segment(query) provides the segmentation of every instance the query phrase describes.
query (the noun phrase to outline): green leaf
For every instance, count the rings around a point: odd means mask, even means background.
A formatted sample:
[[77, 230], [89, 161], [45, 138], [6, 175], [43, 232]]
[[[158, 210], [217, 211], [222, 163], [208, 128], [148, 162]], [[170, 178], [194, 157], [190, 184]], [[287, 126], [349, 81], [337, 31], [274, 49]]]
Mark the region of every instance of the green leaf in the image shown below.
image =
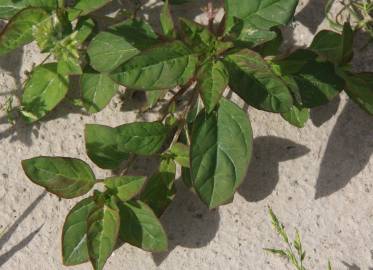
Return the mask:
[[97, 206], [97, 208], [90, 213], [87, 220], [87, 235], [88, 251], [94, 270], [102, 270], [107, 260], [111, 255], [115, 247], [117, 240], [119, 231], [120, 223], [120, 219], [119, 212], [117, 208], [107, 203]]
[[52, 11], [54, 9], [58, 7], [58, 1], [54, 0], [12, 0], [15, 1], [22, 1], [26, 2], [29, 6], [34, 7], [41, 7], [48, 10], [48, 11]]
[[159, 151], [166, 139], [168, 134], [168, 129], [162, 124], [158, 122], [137, 122], [135, 123], [125, 124], [121, 126], [117, 127], [119, 135], [118, 140], [119, 149], [124, 152], [131, 153], [139, 155], [152, 155]]
[[108, 105], [112, 98], [118, 91], [119, 85], [114, 82], [108, 75], [101, 73], [97, 73], [93, 71], [88, 71], [81, 76], [80, 83], [82, 95], [82, 98], [84, 106], [89, 113], [96, 113], [102, 110]]
[[247, 47], [252, 48], [260, 45], [272, 40], [276, 38], [277, 36], [276, 32], [264, 29], [259, 29], [254, 26], [249, 22], [247, 22], [240, 20], [236, 20], [236, 24], [232, 29], [230, 33], [232, 39], [235, 40], [235, 44], [240, 47]]
[[212, 53], [214, 49], [217, 40], [213, 33], [212, 33], [204, 26], [193, 21], [181, 17], [180, 21], [181, 27], [183, 31], [186, 44], [196, 53]]
[[170, 38], [175, 38], [176, 36], [175, 28], [174, 23], [172, 17], [172, 15], [170, 11], [169, 2], [170, 1], [166, 0], [162, 8], [160, 16], [160, 20], [162, 28], [164, 35]]
[[92, 171], [88, 164], [78, 159], [57, 157], [38, 157], [22, 161], [22, 167], [29, 179], [36, 184], [42, 186], [48, 191], [58, 196], [59, 197], [68, 199], [81, 196], [89, 192], [94, 185], [96, 180]]
[[143, 20], [129, 19], [124, 21], [109, 28], [109, 31], [116, 33], [124, 37], [127, 41], [140, 50], [143, 50], [152, 46], [159, 43], [158, 36], [154, 31], [151, 25]]
[[287, 255], [285, 251], [278, 249], [271, 249], [265, 248], [264, 250], [275, 255], [277, 255], [281, 257], [287, 258]]
[[105, 126], [92, 124], [86, 125], [85, 132], [85, 137], [87, 153], [90, 159], [97, 165], [101, 168], [106, 169], [115, 169], [119, 167], [122, 162], [128, 158], [128, 153], [119, 150], [118, 139], [119, 135], [117, 129]]
[[333, 64], [329, 62], [321, 62], [317, 60], [317, 55], [308, 50], [298, 50], [286, 58], [275, 62], [278, 64], [283, 75], [288, 75], [295, 81], [303, 106], [307, 108], [311, 108], [323, 105], [329, 102], [338, 95], [344, 86], [343, 80], [337, 75]]
[[278, 55], [280, 51], [280, 48], [283, 42], [283, 38], [281, 30], [277, 29], [273, 30], [276, 32], [276, 38], [269, 41], [262, 45], [259, 50], [260, 53], [263, 57], [270, 56]]
[[328, 60], [334, 63], [339, 64], [343, 64], [347, 63], [352, 60], [353, 54], [353, 31], [349, 23], [346, 23], [344, 26], [342, 35], [332, 31], [326, 30], [320, 31], [315, 37], [310, 47], [310, 49], [314, 51]]
[[145, 109], [150, 109], [156, 106], [156, 105], [159, 101], [160, 100], [165, 97], [168, 91], [169, 90], [156, 90], [154, 91], [147, 91], [146, 94], [147, 99], [147, 103], [145, 107]]
[[127, 201], [131, 199], [139, 193], [145, 183], [146, 179], [146, 177], [138, 176], [120, 176], [118, 177], [113, 177], [105, 179], [104, 182], [105, 186], [122, 201]]
[[124, 62], [136, 55], [140, 52], [137, 48], [133, 47], [126, 39], [120, 36], [115, 33], [105, 32], [100, 32], [92, 41], [89, 46], [87, 51], [90, 58], [90, 62], [92, 66], [98, 71], [103, 72], [108, 72], [114, 69]]
[[33, 27], [37, 26], [41, 22], [45, 19], [48, 18], [48, 14], [43, 9], [37, 8], [27, 8], [16, 14], [9, 22], [0, 35], [0, 56], [6, 54], [15, 49], [19, 47], [29, 43], [33, 41]]
[[26, 2], [27, 1], [23, 1], [5, 0], [1, 0], [0, 5], [0, 19], [7, 20], [14, 16], [16, 14], [23, 9], [27, 7]]
[[219, 102], [225, 89], [227, 88], [229, 80], [229, 75], [227, 70], [225, 66], [221, 61], [216, 61], [212, 60], [205, 63], [200, 69], [197, 75], [197, 82], [198, 80], [197, 88], [200, 94], [207, 111], [207, 112], [211, 112], [216, 106]]
[[198, 59], [182, 42], [177, 41], [171, 43], [165, 44], [161, 46], [150, 49], [134, 57], [114, 71], [111, 77], [117, 82], [132, 89], [141, 90], [160, 90], [167, 89], [186, 84], [193, 76], [195, 72]]
[[68, 16], [70, 21], [72, 21], [78, 17], [80, 16], [84, 16], [102, 7], [111, 2], [111, 0], [76, 0], [74, 6], [68, 10]]
[[88, 18], [80, 18], [78, 21], [76, 28], [76, 33], [77, 31], [76, 37], [75, 37], [78, 42], [78, 43], [82, 44], [91, 34], [92, 33], [95, 26], [95, 22], [92, 19]]
[[49, 10], [53, 9], [57, 7], [57, 1], [55, 0], [1, 0], [0, 3], [0, 19], [8, 20], [10, 19], [19, 12], [24, 9], [28, 7], [37, 7], [44, 8]]
[[181, 170], [181, 175], [183, 183], [187, 186], [185, 187], [192, 188], [193, 186], [191, 178], [190, 168], [188, 168], [182, 167]]
[[126, 242], [141, 249], [152, 252], [162, 252], [167, 250], [168, 243], [167, 242], [167, 236], [161, 224], [151, 208], [141, 201], [128, 201], [130, 202], [118, 204], [120, 211], [121, 224], [120, 227], [120, 238]]
[[122, 64], [136, 55], [139, 54], [142, 49], [146, 48], [158, 43], [156, 34], [153, 31], [150, 25], [142, 21], [128, 20], [120, 24], [112, 27], [105, 32], [101, 32], [93, 38], [87, 50], [90, 59], [90, 63], [95, 70], [102, 72], [110, 72]]
[[47, 17], [39, 23], [35, 25], [33, 29], [32, 28], [34, 38], [42, 52], [49, 52], [55, 45], [55, 44], [61, 37], [63, 29], [62, 30], [62, 25], [56, 13], [54, 13]]
[[308, 108], [311, 108], [323, 105], [328, 103], [338, 95], [344, 86], [343, 80], [338, 77], [335, 72], [333, 65], [329, 63], [325, 63], [311, 62], [304, 66], [301, 71], [297, 74], [293, 76], [298, 86], [302, 101], [303, 105]]
[[26, 121], [31, 123], [40, 119], [57, 106], [64, 98], [68, 90], [68, 77], [58, 74], [57, 69], [57, 63], [50, 63], [37, 66], [32, 72], [29, 78], [25, 83], [24, 92], [21, 99], [22, 111]]
[[352, 100], [356, 102], [359, 106], [369, 114], [373, 115], [373, 73], [361, 73], [353, 74], [345, 76], [346, 84], [346, 88], [345, 90]]
[[78, 75], [82, 74], [82, 70], [80, 65], [79, 44], [78, 40], [76, 38], [78, 32], [74, 32], [74, 33], [55, 43], [54, 47], [52, 51], [58, 61], [58, 73], [65, 75]]
[[173, 200], [176, 193], [175, 186], [174, 182], [176, 174], [176, 164], [171, 160], [163, 160], [160, 165], [158, 172], [151, 176], [141, 193], [140, 199], [144, 202], [151, 207], [157, 216], [161, 216], [166, 209]]
[[226, 22], [225, 21], [226, 33], [232, 28], [235, 23], [235, 18], [238, 18], [248, 22], [256, 28], [269, 30], [272, 26], [287, 25], [294, 15], [296, 7], [298, 4], [298, 0], [252, 0], [248, 1], [236, 0], [225, 0]]
[[89, 213], [95, 208], [95, 203], [92, 197], [84, 199], [75, 205], [71, 210], [67, 216], [63, 227], [62, 238], [62, 243], [63, 263], [67, 266], [71, 266], [81, 264], [87, 262], [89, 259], [87, 243], [87, 220]]
[[269, 66], [260, 55], [253, 51], [246, 49], [227, 56], [225, 60], [229, 71], [230, 77], [229, 84], [232, 90], [238, 94], [246, 103], [258, 109], [273, 112], [285, 112], [290, 110], [293, 104], [293, 99], [287, 86], [283, 80], [274, 74]]
[[[217, 109], [208, 115], [205, 110], [200, 113], [194, 125], [192, 134], [191, 145], [191, 173], [193, 185], [203, 202], [207, 204], [210, 208], [214, 208], [231, 200], [236, 190], [244, 179], [251, 158], [252, 150], [252, 131], [250, 122], [245, 112], [240, 109], [237, 105], [227, 100], [223, 99]], [[233, 133], [235, 138], [231, 139]]]
[[293, 105], [289, 112], [281, 113], [281, 116], [287, 121], [291, 124], [299, 128], [303, 128], [304, 127], [306, 122], [309, 120], [310, 116], [310, 110], [306, 108], [302, 108], [295, 105]]
[[313, 51], [305, 49], [299, 49], [297, 50], [286, 57], [278, 59], [274, 59], [273, 61], [274, 65], [278, 65], [276, 66], [271, 65], [275, 70], [278, 69], [278, 73], [280, 73], [280, 75], [291, 75], [299, 73], [306, 64], [311, 62], [315, 62], [317, 58], [317, 56]]
[[175, 143], [171, 148], [169, 151], [175, 161], [181, 165], [181, 166], [189, 168], [190, 164], [189, 163], [189, 148], [187, 145], [180, 143]]

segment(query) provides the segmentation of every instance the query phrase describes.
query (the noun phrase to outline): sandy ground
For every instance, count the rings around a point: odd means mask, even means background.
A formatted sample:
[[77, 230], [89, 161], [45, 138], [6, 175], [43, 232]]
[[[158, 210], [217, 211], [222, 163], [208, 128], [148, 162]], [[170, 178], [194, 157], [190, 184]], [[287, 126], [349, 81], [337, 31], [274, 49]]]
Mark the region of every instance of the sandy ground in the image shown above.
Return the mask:
[[[328, 258], [332, 261], [335, 269], [364, 270], [373, 269], [373, 188], [372, 184], [373, 172], [373, 120], [343, 95], [328, 106], [319, 108], [312, 112], [312, 119], [304, 129], [299, 130], [284, 122], [279, 116], [250, 109], [249, 113], [255, 134], [255, 149], [254, 158], [245, 183], [239, 190], [233, 203], [210, 212], [182, 185], [178, 184], [178, 194], [176, 200], [162, 219], [170, 240], [170, 252], [163, 254], [150, 254], [126, 245], [117, 250], [108, 262], [106, 269], [221, 269], [228, 270], [291, 269], [283, 260], [265, 253], [262, 248], [279, 246], [279, 239], [271, 228], [266, 206], [271, 205], [293, 235], [295, 225], [302, 234], [305, 248], [308, 252], [307, 269], [326, 269]], [[43, 270], [66, 269], [61, 263], [60, 237], [64, 218], [74, 202], [58, 200], [27, 180], [19, 164], [22, 159], [42, 155], [60, 155], [80, 158], [91, 163], [85, 154], [83, 135], [84, 123], [100, 123], [115, 126], [123, 123], [135, 121], [136, 115], [127, 104], [121, 110], [121, 101], [117, 96], [106, 110], [94, 116], [87, 116], [66, 104], [59, 107], [43, 122], [30, 127], [19, 122], [12, 128], [6, 121], [4, 114], [0, 115], [0, 227], [9, 229], [0, 239], [0, 270]], [[0, 59], [0, 103], [11, 92], [19, 93], [25, 72], [42, 59], [33, 44]], [[302, 46], [309, 43], [317, 30], [328, 26], [323, 20], [322, 0], [301, 1], [293, 29], [287, 31], [290, 45]], [[355, 67], [362, 70], [372, 70], [373, 53], [369, 50], [358, 54]], [[192, 18], [201, 13], [197, 8], [183, 13]], [[95, 172], [102, 177], [111, 174], [95, 168]], [[71, 268], [77, 270], [90, 269], [90, 264]], [[160, 10], [157, 6], [147, 11], [155, 14]]]

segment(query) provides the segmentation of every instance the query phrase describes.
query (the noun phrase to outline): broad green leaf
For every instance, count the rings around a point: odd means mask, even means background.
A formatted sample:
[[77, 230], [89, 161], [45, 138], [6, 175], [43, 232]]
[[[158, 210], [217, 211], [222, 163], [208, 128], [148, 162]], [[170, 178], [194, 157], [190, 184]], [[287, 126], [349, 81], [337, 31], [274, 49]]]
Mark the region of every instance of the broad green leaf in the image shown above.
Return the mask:
[[62, 30], [62, 26], [57, 15], [58, 14], [53, 14], [43, 20], [39, 23], [34, 26], [32, 30], [33, 32], [33, 36], [42, 52], [48, 52], [53, 48], [55, 44], [53, 43], [57, 42], [60, 37]]
[[209, 54], [214, 52], [215, 42], [216, 44], [217, 40], [213, 33], [210, 32], [207, 27], [190, 20], [181, 17], [180, 21], [182, 30], [183, 30], [185, 42], [194, 52], [199, 53], [207, 53]]
[[240, 109], [237, 105], [227, 100], [223, 99], [215, 111], [209, 114], [202, 110], [194, 124], [191, 142], [191, 173], [193, 185], [203, 202], [211, 208], [215, 208], [231, 200], [236, 190], [243, 181], [246, 175], [247, 169], [251, 159], [252, 149], [252, 131], [250, 122], [245, 112]]
[[260, 45], [272, 40], [276, 38], [277, 36], [276, 32], [270, 30], [264, 29], [259, 29], [254, 26], [249, 22], [247, 22], [240, 20], [236, 20], [236, 24], [232, 29], [230, 33], [231, 37], [235, 42], [236, 45], [242, 47], [247, 47], [252, 48]]
[[153, 91], [147, 91], [146, 94], [147, 99], [147, 103], [145, 107], [145, 109], [150, 109], [154, 107], [159, 101], [161, 99], [165, 97], [168, 91], [166, 90], [157, 90]]
[[78, 43], [82, 44], [91, 34], [92, 33], [95, 26], [95, 22], [92, 19], [88, 18], [80, 18], [78, 21], [76, 28], [76, 33], [77, 31], [76, 37], [75, 37], [78, 42]]
[[40, 7], [44, 8], [51, 9], [55, 8], [57, 5], [57, 1], [55, 0], [0, 0], [0, 19], [2, 19], [6, 20], [10, 19], [19, 12], [24, 9], [28, 7]]
[[140, 201], [128, 201], [130, 202], [118, 204], [120, 212], [121, 223], [120, 228], [120, 238], [126, 242], [141, 249], [152, 252], [162, 252], [167, 250], [168, 243], [166, 234], [160, 222], [157, 217], [148, 205]]
[[174, 24], [171, 12], [170, 11], [169, 2], [170, 1], [166, 0], [163, 6], [161, 11], [160, 20], [163, 32], [165, 36], [172, 38], [176, 37], [175, 27]]
[[110, 72], [122, 64], [136, 55], [142, 50], [158, 43], [157, 36], [149, 24], [144, 21], [140, 21], [129, 19], [120, 24], [113, 26], [104, 32], [100, 32], [91, 42], [87, 50], [90, 60], [91, 66], [98, 71], [103, 72]]
[[64, 75], [78, 75], [82, 74], [82, 70], [80, 64], [79, 45], [80, 45], [76, 37], [78, 33], [74, 31], [74, 33], [55, 43], [54, 47], [52, 50], [52, 52], [58, 61], [58, 73]]
[[276, 62], [283, 75], [287, 75], [295, 81], [303, 106], [307, 108], [311, 108], [323, 105], [329, 102], [338, 95], [344, 86], [343, 80], [337, 75], [333, 64], [329, 62], [319, 62], [316, 54], [307, 50], [299, 50], [284, 59], [278, 60]]
[[58, 7], [58, 0], [57, 1], [55, 0], [12, 0], [15, 1], [22, 1], [26, 2], [29, 6], [34, 7], [41, 7], [50, 11]]
[[119, 231], [120, 223], [120, 219], [119, 212], [117, 208], [107, 203], [102, 204], [104, 205], [98, 205], [97, 208], [90, 213], [87, 220], [87, 235], [88, 251], [94, 270], [102, 270], [107, 260], [111, 255], [116, 245]]
[[198, 60], [198, 58], [182, 43], [178, 41], [166, 44], [145, 51], [134, 57], [114, 71], [111, 76], [116, 82], [132, 89], [141, 90], [160, 90], [167, 89], [186, 84], [193, 76], [195, 72]]
[[176, 164], [171, 160], [163, 160], [160, 165], [158, 172], [151, 176], [141, 193], [140, 199], [144, 202], [151, 207], [157, 216], [161, 216], [169, 205], [173, 200], [176, 193], [175, 186], [174, 182], [176, 174]]
[[27, 7], [27, 5], [26, 1], [5, 0], [1, 0], [0, 3], [0, 19], [8, 20], [16, 14], [23, 9]]
[[280, 51], [280, 48], [283, 42], [283, 38], [281, 30], [277, 29], [273, 29], [276, 33], [276, 38], [272, 39], [272, 40], [267, 42], [260, 47], [259, 52], [263, 57], [270, 56], [278, 55]]
[[74, 6], [68, 10], [68, 14], [70, 21], [72, 21], [78, 17], [80, 16], [84, 16], [102, 7], [111, 2], [111, 0], [76, 0]]
[[118, 147], [120, 151], [140, 155], [150, 155], [154, 154], [159, 151], [166, 139], [168, 134], [168, 129], [162, 124], [158, 122], [137, 122], [135, 123], [125, 124], [116, 128], [118, 131]]
[[118, 130], [114, 128], [109, 127], [100, 125], [91, 124], [86, 126], [85, 131], [85, 137], [87, 153], [90, 159], [97, 165], [101, 168], [106, 169], [115, 169], [119, 167], [122, 162], [128, 158], [128, 153], [119, 150], [118, 141]]
[[[273, 62], [272, 69], [277, 70], [280, 75], [291, 75], [299, 73], [302, 69], [307, 63], [316, 61], [317, 57], [315, 53], [310, 50], [303, 49], [299, 49], [294, 52], [287, 56], [288, 57], [278, 59], [274, 59]], [[278, 66], [273, 66], [276, 65]]]
[[6, 54], [15, 49], [19, 47], [29, 43], [33, 41], [33, 27], [34, 27], [45, 19], [48, 18], [48, 14], [43, 9], [39, 8], [27, 8], [16, 14], [9, 22], [0, 35], [0, 56]]
[[94, 185], [96, 180], [92, 171], [88, 164], [78, 159], [57, 157], [38, 157], [22, 161], [22, 167], [29, 179], [36, 184], [42, 186], [48, 191], [62, 198], [70, 199], [81, 196], [89, 192]]
[[82, 99], [84, 106], [89, 113], [96, 113], [102, 110], [108, 105], [112, 98], [118, 91], [119, 85], [114, 82], [109, 76], [103, 73], [97, 73], [93, 71], [88, 71], [83, 74], [80, 79], [80, 83], [82, 95]]
[[249, 23], [256, 28], [261, 29], [265, 29], [269, 30], [273, 26], [285, 25], [289, 23], [295, 12], [296, 7], [298, 4], [298, 0], [252, 0], [248, 1], [236, 0], [225, 0], [226, 22], [225, 21], [226, 33], [232, 28], [235, 23], [235, 18], [241, 19]]
[[352, 74], [348, 76], [345, 76], [346, 84], [346, 88], [345, 90], [352, 100], [353, 100], [364, 110], [369, 113], [373, 115], [373, 73], [362, 73]]
[[87, 243], [87, 219], [89, 214], [95, 207], [95, 203], [92, 197], [84, 199], [75, 205], [71, 210], [67, 216], [63, 227], [62, 238], [62, 253], [63, 261], [64, 265], [69, 266], [81, 264], [87, 262], [89, 259]]
[[143, 20], [129, 19], [124, 21], [109, 28], [109, 31], [112, 31], [123, 36], [127, 41], [140, 50], [143, 50], [157, 43], [158, 35], [154, 31], [151, 25]]
[[334, 63], [339, 64], [343, 64], [347, 63], [352, 59], [353, 55], [353, 31], [348, 22], [344, 26], [342, 34], [327, 30], [320, 31], [315, 37], [310, 47], [310, 49], [314, 51], [328, 60]]
[[290, 111], [282, 113], [281, 114], [282, 117], [291, 124], [299, 128], [303, 128], [304, 127], [306, 122], [309, 120], [310, 116], [310, 110], [306, 108], [302, 108], [295, 105], [293, 105]]
[[200, 69], [197, 75], [197, 88], [199, 92], [207, 111], [207, 112], [211, 112], [219, 102], [225, 89], [227, 88], [229, 80], [229, 75], [227, 70], [225, 66], [221, 61], [216, 61], [212, 60], [205, 63]]
[[229, 84], [232, 90], [238, 94], [246, 103], [258, 109], [273, 112], [284, 112], [289, 111], [293, 104], [293, 99], [287, 86], [283, 80], [274, 74], [269, 66], [260, 55], [248, 49], [244, 49], [236, 53], [227, 56], [225, 60], [229, 71], [230, 77]]
[[57, 106], [64, 98], [68, 90], [68, 78], [57, 73], [57, 63], [50, 63], [37, 66], [32, 72], [29, 78], [25, 83], [24, 92], [21, 99], [22, 111], [26, 121], [31, 123], [40, 119]]
[[298, 86], [302, 101], [303, 105], [307, 108], [311, 108], [323, 105], [328, 103], [336, 97], [344, 87], [344, 83], [335, 73], [333, 65], [326, 63], [319, 63], [315, 62], [307, 65], [303, 68], [299, 74], [293, 76]]
[[126, 61], [139, 53], [140, 51], [129, 43], [125, 38], [118, 35], [114, 33], [106, 32], [101, 32], [96, 36], [95, 36], [89, 46], [87, 51], [90, 58], [90, 62], [92, 66], [98, 71], [103, 72], [108, 72], [114, 69]]
[[184, 167], [185, 167], [189, 168], [190, 164], [189, 163], [189, 147], [186, 145], [181, 143], [177, 143], [173, 145], [169, 151], [172, 156], [173, 154], [173, 157], [172, 158], [179, 164]]
[[138, 176], [120, 176], [118, 177], [113, 177], [105, 179], [104, 182], [105, 186], [122, 201], [127, 201], [131, 199], [139, 193], [145, 183], [146, 179], [146, 177]]

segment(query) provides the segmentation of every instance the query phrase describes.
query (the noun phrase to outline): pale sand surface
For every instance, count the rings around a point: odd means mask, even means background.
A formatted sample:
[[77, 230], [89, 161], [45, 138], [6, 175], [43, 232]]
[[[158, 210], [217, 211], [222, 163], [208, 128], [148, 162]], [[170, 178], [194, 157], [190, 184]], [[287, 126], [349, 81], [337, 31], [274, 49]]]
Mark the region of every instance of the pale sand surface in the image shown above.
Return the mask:
[[[283, 260], [265, 253], [261, 248], [278, 246], [279, 240], [271, 228], [266, 206], [271, 205], [292, 234], [296, 225], [302, 234], [305, 248], [308, 252], [307, 269], [321, 270], [327, 268], [327, 260], [331, 259], [336, 270], [367, 270], [373, 268], [372, 252], [373, 248], [373, 158], [373, 119], [342, 95], [340, 100], [312, 112], [312, 119], [304, 129], [299, 130], [284, 122], [280, 116], [249, 109], [255, 136], [255, 149], [253, 161], [246, 180], [231, 204], [210, 212], [182, 185], [178, 184], [178, 194], [176, 200], [162, 219], [170, 239], [170, 253], [153, 255], [126, 245], [117, 250], [108, 262], [106, 269], [129, 269], [133, 270], [154, 269], [223, 269], [275, 270], [291, 269]], [[42, 188], [33, 184], [25, 177], [20, 164], [21, 159], [42, 155], [60, 155], [80, 158], [92, 164], [85, 154], [83, 134], [84, 123], [99, 123], [114, 126], [136, 120], [136, 112], [120, 111], [120, 100], [117, 96], [107, 109], [94, 116], [83, 115], [66, 104], [57, 108], [46, 120], [32, 127], [20, 123], [13, 128], [5, 121], [4, 114], [0, 115], [0, 223], [2, 227], [11, 226], [0, 240], [0, 270], [51, 270], [68, 269], [62, 266], [60, 240], [63, 221], [74, 201], [60, 201], [56, 197], [44, 194]], [[33, 44], [0, 59], [0, 102], [4, 102], [6, 93], [20, 86], [25, 77], [24, 72], [43, 59], [38, 53]], [[290, 42], [299, 46], [309, 44], [316, 30], [325, 28], [329, 25], [322, 21], [322, 0], [302, 1], [293, 29], [286, 32], [295, 39]], [[369, 50], [358, 55], [355, 66], [363, 70], [373, 70], [373, 53]], [[101, 177], [111, 174], [94, 167], [97, 174]], [[91, 269], [89, 264], [70, 268], [75, 270]], [[194, 16], [200, 13], [198, 8], [184, 13]], [[156, 15], [159, 10], [159, 5], [148, 12]]]

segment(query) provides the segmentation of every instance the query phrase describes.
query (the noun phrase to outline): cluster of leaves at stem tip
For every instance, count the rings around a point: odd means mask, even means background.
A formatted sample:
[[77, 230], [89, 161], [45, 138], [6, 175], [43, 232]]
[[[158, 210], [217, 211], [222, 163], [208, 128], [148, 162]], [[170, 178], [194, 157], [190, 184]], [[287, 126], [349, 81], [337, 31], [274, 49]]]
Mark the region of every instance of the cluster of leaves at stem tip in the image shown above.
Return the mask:
[[[287, 247], [282, 249], [278, 248], [265, 248], [264, 250], [269, 253], [279, 256], [286, 259], [293, 265], [296, 270], [306, 270], [304, 263], [306, 259], [306, 251], [304, 250], [299, 231], [296, 229], [295, 239], [291, 242], [287, 233], [284, 225], [278, 218], [271, 208], [269, 206], [269, 214], [271, 219], [272, 225], [274, 229], [285, 245]], [[330, 260], [328, 263], [328, 270], [332, 270], [332, 266]]]
[[[81, 104], [86, 111], [93, 114], [102, 110], [117, 92], [120, 84], [130, 90], [143, 91], [148, 95], [148, 108], [161, 104], [165, 94], [173, 95], [160, 109], [160, 120], [152, 122], [136, 122], [113, 127], [91, 123], [85, 127], [85, 142], [88, 156], [98, 167], [119, 172], [115, 176], [105, 179], [97, 179], [88, 164], [81, 160], [64, 157], [38, 157], [22, 161], [24, 171], [31, 180], [61, 198], [69, 199], [92, 194], [76, 204], [67, 216], [63, 229], [62, 244], [63, 264], [74, 265], [91, 261], [94, 269], [101, 270], [117, 245], [127, 243], [151, 252], [159, 252], [167, 250], [167, 235], [158, 219], [174, 199], [176, 191], [175, 184], [176, 167], [180, 166], [184, 183], [211, 209], [232, 201], [235, 192], [245, 177], [251, 157], [253, 141], [252, 129], [247, 113], [224, 96], [225, 89], [229, 88], [251, 107], [268, 112], [278, 113], [288, 122], [297, 127], [303, 127], [309, 118], [310, 109], [328, 103], [344, 90], [362, 109], [373, 115], [373, 78], [371, 73], [353, 73], [349, 64], [353, 57], [353, 46], [354, 33], [349, 24], [345, 24], [341, 33], [324, 30], [317, 34], [309, 48], [299, 49], [287, 55], [281, 54], [280, 49], [283, 40], [280, 29], [292, 21], [298, 0], [261, 1], [224, 0], [224, 19], [214, 24], [213, 16], [206, 26], [184, 18], [176, 20], [171, 17], [173, 5], [189, 1], [165, 1], [160, 12], [161, 33], [157, 33], [147, 22], [138, 18], [139, 1], [133, 1], [134, 13], [121, 9], [105, 28], [98, 30], [94, 11], [112, 2], [108, 0], [77, 0], [71, 6], [56, 0], [1, 0], [0, 5], [0, 18], [9, 21], [0, 36], [0, 56], [33, 41], [49, 56], [31, 71], [25, 83], [18, 110], [25, 121], [31, 123], [42, 119], [66, 97], [72, 75], [80, 77]], [[149, 156], [160, 160], [159, 167], [150, 177], [130, 175], [132, 165], [137, 158]]]

